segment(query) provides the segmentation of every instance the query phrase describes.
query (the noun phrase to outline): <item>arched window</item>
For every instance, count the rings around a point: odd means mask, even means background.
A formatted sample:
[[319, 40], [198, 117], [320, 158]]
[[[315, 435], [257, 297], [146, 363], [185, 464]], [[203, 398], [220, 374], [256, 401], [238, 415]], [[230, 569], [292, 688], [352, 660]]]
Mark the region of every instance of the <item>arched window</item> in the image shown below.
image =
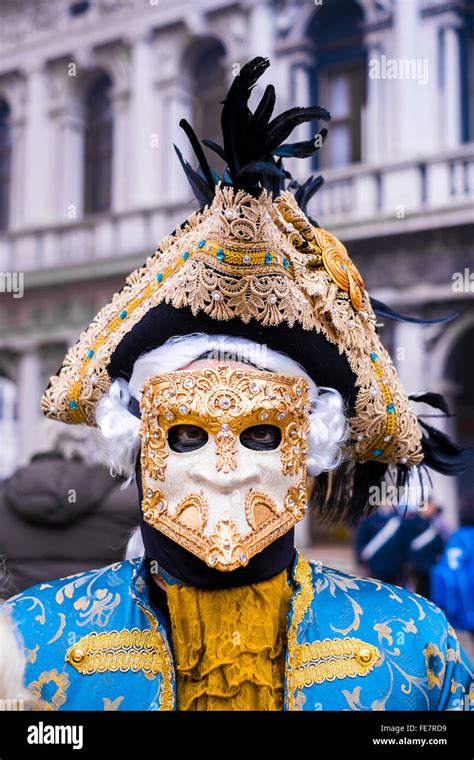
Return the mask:
[[[191, 77], [191, 90], [193, 98], [192, 118], [193, 128], [200, 139], [207, 138], [221, 144], [222, 140], [221, 134], [220, 121], [222, 107], [221, 103], [226, 94], [228, 85], [228, 78], [224, 63], [225, 50], [221, 42], [217, 40], [207, 40], [209, 41], [196, 43], [197, 47], [192, 47], [186, 56]], [[222, 163], [216, 154], [206, 149], [205, 150], [212, 164], [219, 172], [222, 167]]]
[[308, 34], [315, 47], [315, 65], [313, 75], [313, 101], [327, 108], [331, 113], [332, 118], [329, 124], [329, 134], [323, 150], [315, 154], [315, 160], [320, 160], [323, 166], [338, 167], [361, 161], [362, 154], [361, 115], [365, 94], [366, 64], [361, 27], [363, 19], [363, 14], [358, 4], [352, 0], [333, 0], [329, 3], [324, 3], [314, 15], [308, 29]]
[[85, 194], [84, 205], [85, 213], [94, 213], [110, 210], [111, 204], [112, 158], [113, 125], [111, 98], [110, 96], [111, 80], [107, 75], [103, 74], [94, 82], [88, 93], [86, 103], [85, 154]]
[[11, 178], [11, 140], [10, 111], [9, 107], [5, 100], [0, 100], [0, 230], [6, 230], [8, 226], [10, 209], [9, 207]]

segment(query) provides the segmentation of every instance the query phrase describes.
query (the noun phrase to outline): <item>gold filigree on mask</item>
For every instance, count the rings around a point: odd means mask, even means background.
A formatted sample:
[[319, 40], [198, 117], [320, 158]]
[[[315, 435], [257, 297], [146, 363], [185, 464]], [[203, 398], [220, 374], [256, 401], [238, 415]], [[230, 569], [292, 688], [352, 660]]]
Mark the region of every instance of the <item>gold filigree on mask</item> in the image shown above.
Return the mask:
[[307, 382], [302, 378], [271, 374], [267, 372], [236, 369], [223, 362], [214, 368], [190, 371], [182, 370], [149, 378], [142, 387], [141, 414], [141, 438], [148, 446], [142, 448], [142, 467], [150, 478], [164, 480], [168, 452], [166, 445], [167, 433], [172, 426], [183, 424], [197, 425], [216, 438], [216, 470], [227, 473], [236, 468], [236, 439], [245, 428], [260, 424], [274, 425], [280, 428], [282, 435], [280, 450], [283, 474], [296, 474], [306, 459], [306, 440], [309, 429], [309, 416], [310, 407]]
[[276, 514], [278, 514], [278, 508], [274, 501], [266, 494], [262, 492], [250, 489], [245, 501], [245, 510], [247, 521], [255, 531], [256, 530], [267, 523]]
[[148, 452], [147, 459], [147, 472], [151, 478], [155, 479], [164, 480], [166, 465], [166, 460], [168, 456], [168, 452], [165, 447], [166, 439], [165, 431], [159, 425], [151, 432], [144, 432], [143, 440], [147, 445]]
[[223, 424], [216, 436], [216, 466], [217, 470], [226, 473], [236, 469], [236, 437], [229, 429], [227, 424]]
[[191, 529], [201, 532], [207, 521], [207, 504], [202, 494], [198, 492], [191, 494], [180, 501], [177, 506], [175, 516], [183, 524]]
[[[306, 379], [253, 370], [246, 370], [223, 363], [203, 370], [182, 370], [149, 378], [142, 388], [141, 413], [143, 509], [145, 521], [216, 569], [231, 570], [247, 564], [252, 557], [289, 530], [304, 514], [306, 506], [306, 463], [310, 405]], [[187, 452], [185, 463], [179, 458], [183, 455], [168, 448], [167, 439], [169, 428], [182, 424], [197, 425], [208, 433], [211, 445]], [[268, 451], [249, 450], [239, 442], [240, 433], [248, 427], [262, 424], [277, 426], [281, 433], [281, 443], [276, 449]], [[261, 469], [269, 466], [273, 467], [268, 485], [260, 481]], [[186, 474], [196, 455], [199, 467], [193, 476]], [[203, 490], [192, 487], [204, 472]], [[232, 477], [237, 485], [230, 490], [225, 475]], [[187, 476], [191, 487], [187, 494], [182, 482]], [[255, 467], [255, 457], [262, 457], [262, 463]], [[216, 473], [216, 486], [211, 475], [213, 467]], [[213, 502], [215, 497], [220, 499], [219, 508]], [[253, 477], [257, 487], [249, 485]], [[169, 475], [167, 470], [171, 465], [173, 474]]]
[[161, 490], [156, 490], [147, 486], [144, 492], [144, 496], [142, 502], [142, 509], [145, 521], [152, 525], [156, 526], [158, 522], [160, 513], [164, 512], [168, 506], [164, 495]]
[[291, 486], [289, 489], [284, 501], [284, 505], [286, 510], [293, 513], [296, 519], [299, 520], [303, 518], [307, 505], [307, 489], [304, 481], [302, 481], [296, 486]]
[[222, 567], [234, 565], [243, 565], [247, 564], [248, 559], [245, 547], [245, 542], [236, 525], [232, 519], [224, 517], [219, 520], [211, 537], [211, 542], [206, 554], [206, 563], [211, 566]]

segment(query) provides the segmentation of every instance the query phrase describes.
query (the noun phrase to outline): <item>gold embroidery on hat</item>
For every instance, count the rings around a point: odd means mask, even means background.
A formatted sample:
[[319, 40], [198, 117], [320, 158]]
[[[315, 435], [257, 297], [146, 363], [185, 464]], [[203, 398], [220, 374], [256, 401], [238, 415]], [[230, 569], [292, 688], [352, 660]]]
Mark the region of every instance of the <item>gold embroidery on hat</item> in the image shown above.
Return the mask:
[[[128, 276], [124, 287], [98, 314], [76, 344], [69, 350], [59, 375], [53, 376], [42, 400], [42, 410], [47, 416], [67, 422], [95, 425], [95, 407], [109, 386], [108, 364], [117, 345], [151, 308], [165, 301], [176, 308], [190, 307], [196, 315], [200, 310], [216, 320], [241, 319], [244, 324], [253, 319], [265, 326], [300, 324], [304, 329], [320, 332], [343, 353], [356, 377], [357, 393], [354, 416], [350, 420], [351, 433], [350, 456], [359, 461], [374, 459], [385, 462], [416, 464], [422, 461], [421, 432], [395, 369], [376, 332], [374, 314], [359, 274], [341, 243], [328, 232], [311, 226], [290, 192], [284, 192], [275, 201], [264, 191], [257, 200], [242, 191], [218, 187], [211, 207], [191, 216], [183, 227], [163, 240], [155, 256], [149, 257], [145, 265]], [[388, 411], [379, 377], [370, 358], [374, 352], [396, 413], [396, 418]], [[392, 422], [396, 423], [393, 434], [387, 431]], [[220, 260], [219, 245], [225, 255]], [[226, 252], [233, 253], [227, 263]]]

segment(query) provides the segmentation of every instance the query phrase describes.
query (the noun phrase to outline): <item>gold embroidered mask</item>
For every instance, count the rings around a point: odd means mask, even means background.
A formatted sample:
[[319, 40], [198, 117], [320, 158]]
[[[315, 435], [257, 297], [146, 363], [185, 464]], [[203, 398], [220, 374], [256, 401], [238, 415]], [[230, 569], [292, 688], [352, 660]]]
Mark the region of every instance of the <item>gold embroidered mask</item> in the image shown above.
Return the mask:
[[[310, 406], [307, 381], [303, 378], [237, 368], [223, 363], [210, 368], [170, 372], [147, 379], [142, 387], [141, 408], [141, 458], [143, 497], [142, 506], [145, 521], [213, 567], [225, 571], [230, 571], [247, 564], [250, 559], [286, 532], [303, 517], [306, 507], [306, 464]], [[177, 430], [189, 430], [201, 436], [200, 447], [179, 452], [170, 445]], [[248, 447], [253, 435], [266, 437], [269, 430], [274, 435], [272, 448], [258, 450]]]

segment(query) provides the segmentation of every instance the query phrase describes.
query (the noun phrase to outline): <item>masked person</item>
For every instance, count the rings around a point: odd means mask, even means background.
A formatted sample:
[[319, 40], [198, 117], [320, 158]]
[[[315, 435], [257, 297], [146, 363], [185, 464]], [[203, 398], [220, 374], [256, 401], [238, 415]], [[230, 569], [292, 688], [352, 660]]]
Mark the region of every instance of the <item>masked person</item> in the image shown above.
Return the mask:
[[305, 121], [330, 118], [324, 108], [293, 109], [271, 120], [276, 93], [270, 84], [253, 114], [247, 105], [252, 87], [269, 63], [260, 57], [244, 66], [229, 90], [222, 111], [223, 147], [206, 142], [227, 164], [221, 180], [210, 166], [189, 124], [182, 122], [201, 164], [197, 173], [180, 158], [202, 208], [170, 236], [99, 313], [69, 353], [41, 400], [45, 415], [72, 424], [99, 425], [108, 444], [112, 468], [137, 482], [145, 556], [29, 589], [8, 604], [28, 654], [26, 684], [43, 709], [226, 710], [460, 710], [470, 682], [469, 666], [442, 612], [425, 599], [391, 585], [345, 574], [307, 561], [294, 547], [294, 527], [313, 503], [322, 517], [354, 519], [365, 511], [370, 487], [381, 484], [390, 468], [399, 485], [407, 484], [423, 463], [448, 473], [462, 467], [465, 453], [432, 428], [420, 427], [393, 365], [376, 332], [374, 308], [359, 273], [341, 243], [305, 215], [306, 204], [321, 180], [311, 180], [290, 193], [281, 157], [312, 155], [320, 141], [285, 143], [293, 128]]

